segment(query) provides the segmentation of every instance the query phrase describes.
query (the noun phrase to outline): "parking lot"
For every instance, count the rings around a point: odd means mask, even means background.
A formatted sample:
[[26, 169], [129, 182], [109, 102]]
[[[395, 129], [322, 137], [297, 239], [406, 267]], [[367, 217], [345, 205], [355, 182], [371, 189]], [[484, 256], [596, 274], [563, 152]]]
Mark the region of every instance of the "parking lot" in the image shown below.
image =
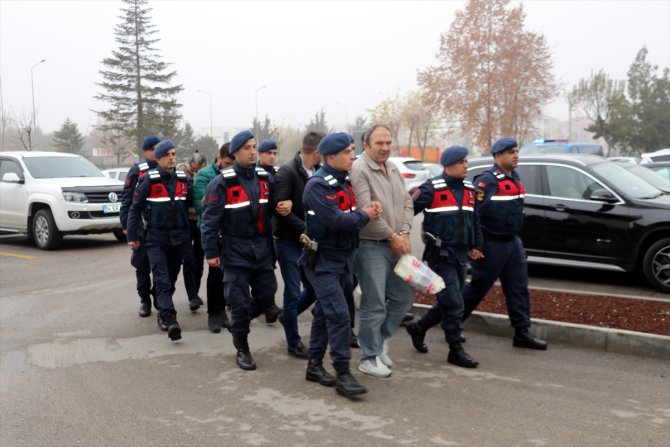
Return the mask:
[[[391, 354], [397, 365], [390, 379], [375, 379], [356, 373], [369, 391], [360, 401], [350, 401], [336, 395], [334, 391], [304, 380], [305, 362], [287, 356], [281, 326], [254, 321], [250, 342], [259, 370], [244, 373], [235, 366], [231, 335], [208, 333], [204, 310], [191, 315], [181, 280], [177, 286], [176, 303], [185, 338], [174, 345], [156, 326], [154, 318], [138, 319], [132, 272], [128, 262], [129, 250], [110, 236], [66, 238], [62, 251], [41, 252], [19, 237], [0, 238], [0, 414], [0, 435], [4, 445], [22, 446], [247, 445], [255, 446], [348, 445], [352, 446], [425, 445], [531, 446], [550, 445], [667, 445], [670, 441], [670, 394], [668, 362], [581, 349], [553, 344], [547, 352], [516, 350], [509, 339], [468, 332], [467, 350], [482, 363], [478, 369], [466, 370], [446, 364], [447, 347], [438, 331], [428, 332], [429, 354], [416, 353], [403, 330], [391, 340]], [[300, 320], [303, 337], [308, 333], [309, 314]]]

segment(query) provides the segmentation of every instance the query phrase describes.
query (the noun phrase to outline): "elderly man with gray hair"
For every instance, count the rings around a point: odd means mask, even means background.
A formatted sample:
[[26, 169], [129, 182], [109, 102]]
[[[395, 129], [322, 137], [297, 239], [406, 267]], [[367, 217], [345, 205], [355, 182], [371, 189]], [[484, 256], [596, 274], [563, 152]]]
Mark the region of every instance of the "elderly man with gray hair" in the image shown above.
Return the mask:
[[380, 202], [383, 210], [381, 218], [368, 223], [359, 233], [360, 242], [356, 254], [354, 270], [361, 288], [359, 340], [361, 351], [360, 371], [376, 377], [389, 377], [393, 363], [388, 354], [388, 340], [398, 328], [405, 314], [413, 302], [414, 290], [392, 271], [400, 256], [411, 253], [409, 235], [414, 215], [412, 201], [405, 188], [404, 180], [395, 164], [387, 161], [391, 153], [392, 139], [390, 130], [386, 125], [376, 124], [367, 132], [364, 145], [365, 151], [354, 164], [350, 175], [358, 206], [363, 207], [374, 201]]

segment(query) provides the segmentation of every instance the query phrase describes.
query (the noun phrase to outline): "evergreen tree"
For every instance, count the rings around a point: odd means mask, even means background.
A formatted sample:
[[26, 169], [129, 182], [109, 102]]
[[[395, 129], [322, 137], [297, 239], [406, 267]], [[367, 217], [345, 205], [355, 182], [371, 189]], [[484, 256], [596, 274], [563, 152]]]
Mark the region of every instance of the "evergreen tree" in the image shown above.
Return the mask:
[[82, 150], [85, 140], [79, 131], [77, 124], [73, 122], [68, 118], [67, 118], [58, 131], [54, 132], [52, 139], [54, 146], [63, 151], [76, 154], [82, 154]]
[[103, 60], [104, 69], [99, 71], [105, 81], [97, 84], [104, 90], [95, 98], [108, 104], [108, 109], [96, 112], [101, 120], [100, 131], [119, 136], [124, 136], [135, 144], [138, 155], [144, 138], [150, 134], [158, 134], [167, 138], [176, 136], [178, 129], [177, 125], [181, 118], [179, 111], [180, 106], [175, 97], [184, 88], [180, 85], [171, 85], [176, 72], [168, 70], [169, 64], [163, 61], [155, 45], [160, 40], [153, 37], [157, 32], [151, 23], [149, 14], [151, 10], [147, 5], [147, 0], [123, 0], [125, 6], [122, 10], [122, 22], [115, 27], [116, 41], [120, 46], [112, 52], [112, 56]]
[[[218, 154], [219, 145], [217, 141], [208, 135], [197, 138], [192, 146], [191, 150], [183, 150], [183, 148], [177, 148], [179, 154], [181, 159], [189, 158], [197, 151], [204, 156], [210, 161], [215, 158], [215, 154]], [[187, 154], [187, 157], [184, 157], [184, 154]]]
[[177, 133], [174, 140], [175, 145], [182, 151], [192, 153], [193, 151], [193, 147], [195, 142], [193, 129], [190, 123], [186, 122], [183, 127]]
[[260, 144], [261, 141], [271, 139], [278, 140], [280, 131], [279, 127], [272, 123], [269, 117], [266, 115], [263, 122], [259, 121], [254, 117], [252, 128], [254, 132], [255, 139], [257, 144]]
[[328, 133], [329, 131], [326, 120], [325, 113], [322, 108], [320, 112], [316, 112], [314, 117], [306, 127], [306, 131], [308, 132], [312, 131]]

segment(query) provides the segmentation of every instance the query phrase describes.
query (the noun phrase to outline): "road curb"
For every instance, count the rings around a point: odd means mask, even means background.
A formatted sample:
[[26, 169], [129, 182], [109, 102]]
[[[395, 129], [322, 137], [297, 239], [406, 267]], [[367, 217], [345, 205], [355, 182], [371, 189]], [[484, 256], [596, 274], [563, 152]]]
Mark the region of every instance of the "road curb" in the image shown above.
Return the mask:
[[[570, 345], [609, 352], [653, 358], [664, 360], [670, 360], [670, 337], [624, 330], [598, 327], [539, 319], [533, 319], [531, 330], [533, 334], [552, 343], [564, 343]], [[511, 337], [513, 333], [507, 315], [497, 314], [475, 311], [464, 324], [464, 330], [473, 331], [498, 336]], [[422, 315], [431, 306], [420, 304], [414, 304], [415, 313]]]

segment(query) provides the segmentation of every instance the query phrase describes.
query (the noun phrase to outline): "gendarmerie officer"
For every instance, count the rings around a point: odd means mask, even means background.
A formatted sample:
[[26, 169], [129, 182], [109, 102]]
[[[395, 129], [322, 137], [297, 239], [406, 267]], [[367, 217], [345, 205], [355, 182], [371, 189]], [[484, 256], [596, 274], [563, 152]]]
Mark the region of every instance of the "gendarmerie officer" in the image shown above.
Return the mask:
[[[154, 158], [153, 154], [155, 146], [160, 142], [160, 138], [155, 135], [150, 135], [144, 140], [142, 148], [145, 159], [142, 162], [134, 164], [129, 170], [125, 180], [121, 198], [121, 205], [119, 214], [122, 227], [125, 235], [127, 235], [127, 226], [128, 214], [133, 198], [134, 191], [139, 179], [143, 176], [151, 169], [156, 168], [157, 164]], [[140, 244], [138, 248], [132, 251], [131, 260], [131, 265], [135, 268], [136, 276], [136, 288], [141, 301], [141, 304], [138, 312], [140, 317], [147, 317], [151, 315], [151, 294], [153, 294], [151, 279], [151, 269], [144, 244]], [[144, 240], [144, 231], [140, 231], [139, 237], [141, 242]], [[156, 305], [156, 298], [154, 294], [154, 305]]]
[[[223, 267], [224, 294], [231, 306], [231, 321], [229, 326], [237, 352], [236, 360], [239, 367], [245, 370], [256, 370], [256, 364], [250, 353], [248, 338], [250, 321], [264, 312], [272, 302], [277, 286], [273, 263], [270, 217], [272, 212], [269, 180], [267, 172], [256, 165], [256, 143], [252, 132], [245, 130], [235, 135], [230, 144], [230, 153], [236, 158], [232, 168], [225, 169], [207, 186], [201, 225], [202, 243], [208, 265], [212, 267]], [[221, 249], [218, 243], [220, 230], [223, 238]]]
[[465, 282], [468, 259], [480, 259], [482, 255], [480, 250], [482, 243], [481, 230], [477, 216], [474, 212], [476, 197], [475, 189], [469, 181], [465, 180], [468, 170], [467, 156], [469, 152], [467, 148], [459, 146], [448, 147], [442, 154], [440, 161], [444, 169], [443, 173], [423, 183], [413, 195], [414, 213], [424, 212], [422, 234], [425, 244], [424, 259], [432, 270], [443, 278], [446, 287], [437, 294], [437, 301], [422, 317], [418, 322], [409, 324], [406, 329], [412, 337], [412, 342], [418, 351], [424, 353], [428, 351], [424, 341], [425, 331], [441, 322], [450, 349], [447, 361], [461, 367], [474, 368], [478, 366], [478, 362], [471, 358], [464, 350], [461, 343], [461, 322], [463, 315], [463, 305], [462, 292]]
[[495, 142], [490, 151], [496, 164], [473, 179], [473, 183], [477, 191], [477, 200], [475, 211], [480, 220], [484, 237], [483, 258], [472, 263], [472, 279], [463, 292], [464, 310], [463, 321], [467, 318], [475, 309], [496, 281], [499, 277], [505, 297], [510, 321], [515, 330], [513, 345], [519, 347], [543, 350], [547, 348], [546, 342], [530, 335], [530, 296], [528, 290], [528, 276], [526, 254], [519, 236], [523, 225], [524, 188], [516, 170], [519, 156], [518, 145], [516, 139], [505, 137]]
[[184, 255], [192, 248], [190, 244], [190, 232], [188, 218], [188, 208], [192, 206], [192, 191], [190, 180], [186, 174], [175, 169], [176, 161], [176, 151], [171, 140], [163, 140], [155, 147], [154, 156], [158, 166], [141, 178], [136, 188], [128, 219], [128, 244], [135, 250], [141, 245], [139, 234], [141, 230], [140, 221], [143, 217], [147, 227], [145, 243], [154, 281], [159, 308], [158, 323], [161, 330], [167, 330], [169, 338], [174, 341], [181, 338], [181, 329], [177, 321], [173, 300], [176, 282]]
[[[306, 372], [306, 379], [327, 386], [335, 386], [338, 393], [347, 396], [359, 395], [367, 391], [350, 372], [350, 315], [347, 298], [353, 299], [353, 253], [358, 243], [358, 231], [372, 219], [378, 219], [381, 214], [381, 206], [377, 201], [357, 211], [355, 198], [348, 175], [355, 158], [355, 151], [352, 137], [345, 133], [334, 133], [324, 137], [317, 146], [324, 159], [324, 164], [307, 182], [303, 197], [305, 216], [306, 234], [311, 240], [299, 261], [316, 293], [316, 306], [311, 328], [308, 366]], [[323, 368], [323, 360], [329, 343], [333, 367], [337, 373], [336, 380]]]

